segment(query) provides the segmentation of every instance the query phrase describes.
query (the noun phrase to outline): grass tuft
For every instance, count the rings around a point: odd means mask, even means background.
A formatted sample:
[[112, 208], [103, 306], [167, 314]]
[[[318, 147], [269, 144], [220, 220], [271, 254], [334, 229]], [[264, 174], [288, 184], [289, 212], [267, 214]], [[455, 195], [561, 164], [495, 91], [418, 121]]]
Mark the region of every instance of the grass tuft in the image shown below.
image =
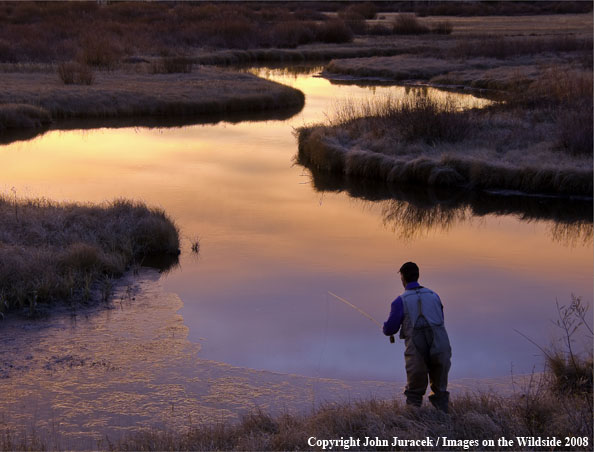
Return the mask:
[[355, 124], [359, 119], [363, 120], [361, 126], [365, 128], [365, 119], [370, 118], [377, 123], [372, 127], [385, 128], [397, 128], [399, 133], [404, 140], [409, 142], [421, 140], [431, 144], [439, 142], [454, 142], [462, 140], [466, 135], [469, 126], [468, 113], [460, 108], [452, 96], [447, 96], [443, 102], [428, 96], [421, 91], [417, 91], [401, 99], [389, 96], [379, 99], [374, 99], [370, 101], [346, 102], [338, 105], [330, 121], [331, 125], [336, 126], [347, 124]]
[[94, 74], [90, 67], [87, 65], [74, 62], [67, 62], [58, 65], [58, 76], [63, 83], [67, 85], [71, 84], [92, 85], [95, 79]]
[[437, 34], [448, 35], [452, 33], [453, 31], [453, 25], [450, 21], [446, 20], [447, 21], [441, 21], [437, 22], [431, 26], [431, 33]]
[[411, 35], [426, 34], [431, 31], [428, 27], [420, 22], [414, 14], [406, 13], [402, 13], [397, 15], [394, 21], [392, 28], [392, 33], [400, 35]]
[[121, 200], [103, 205], [62, 204], [40, 199], [15, 199], [0, 196], [0, 212], [2, 220], [2, 228], [0, 234], [0, 312], [58, 301], [87, 301], [95, 283], [106, 277], [120, 276], [131, 264], [153, 256], [178, 254], [179, 242], [177, 227], [162, 210], [150, 208], [143, 204]]

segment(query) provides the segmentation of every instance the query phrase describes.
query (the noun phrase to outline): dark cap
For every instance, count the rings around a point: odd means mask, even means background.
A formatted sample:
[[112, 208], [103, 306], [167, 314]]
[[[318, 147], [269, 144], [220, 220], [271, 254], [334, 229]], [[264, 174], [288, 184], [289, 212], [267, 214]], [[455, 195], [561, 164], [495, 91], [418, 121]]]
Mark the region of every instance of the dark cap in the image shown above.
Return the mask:
[[413, 262], [406, 262], [400, 267], [399, 272], [404, 278], [408, 282], [413, 282], [418, 281], [419, 277], [419, 269], [417, 265]]

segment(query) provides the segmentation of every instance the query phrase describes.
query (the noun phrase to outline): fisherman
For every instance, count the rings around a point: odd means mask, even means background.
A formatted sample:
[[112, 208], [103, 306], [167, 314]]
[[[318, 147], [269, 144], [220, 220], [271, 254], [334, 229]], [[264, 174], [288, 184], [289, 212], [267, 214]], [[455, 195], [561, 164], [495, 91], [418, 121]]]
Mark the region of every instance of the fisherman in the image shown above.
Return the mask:
[[438, 295], [429, 289], [418, 284], [419, 268], [414, 262], [406, 262], [399, 270], [401, 278], [405, 291], [392, 302], [390, 316], [383, 326], [383, 334], [390, 336], [400, 331], [400, 338], [405, 340], [405, 364], [407, 376], [407, 385], [405, 391], [407, 405], [420, 407], [429, 381], [432, 392], [429, 399], [433, 406], [447, 413], [449, 402], [449, 394], [447, 390], [448, 372], [450, 368], [451, 349], [449, 339], [444, 326], [443, 306]]

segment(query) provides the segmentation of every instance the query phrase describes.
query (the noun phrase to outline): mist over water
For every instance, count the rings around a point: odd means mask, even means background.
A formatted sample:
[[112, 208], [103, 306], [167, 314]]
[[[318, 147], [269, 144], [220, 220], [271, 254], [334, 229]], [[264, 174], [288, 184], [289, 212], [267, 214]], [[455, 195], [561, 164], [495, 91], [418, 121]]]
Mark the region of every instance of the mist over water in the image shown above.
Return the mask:
[[[323, 120], [338, 100], [406, 95], [417, 88], [342, 85], [314, 76], [319, 67], [290, 72], [283, 69], [256, 69], [257, 74], [296, 87], [306, 94], [306, 106], [288, 119], [222, 118], [219, 123], [161, 128], [112, 127], [110, 123], [93, 130], [53, 130], [29, 141], [20, 141], [0, 147], [0, 188], [5, 193], [14, 187], [19, 195], [85, 202], [127, 197], [163, 207], [179, 224], [184, 242], [179, 267], [161, 277], [164, 290], [178, 294], [184, 305], [180, 310], [189, 340], [201, 346], [197, 356], [235, 366], [310, 376], [358, 380], [401, 380], [404, 376], [402, 343], [391, 345], [372, 322], [328, 295], [329, 290], [352, 301], [381, 322], [387, 318], [391, 301], [402, 291], [396, 271], [403, 261], [414, 260], [421, 268], [421, 283], [441, 294], [453, 350], [451, 378], [484, 378], [526, 373], [543, 368], [540, 352], [514, 329], [546, 346], [555, 336], [556, 299], [567, 303], [573, 293], [592, 303], [592, 202], [435, 192], [424, 189], [395, 189], [352, 184], [313, 173], [294, 162], [297, 147], [293, 128]], [[200, 239], [200, 255], [190, 253], [190, 242]], [[485, 101], [458, 95], [471, 106]], [[423, 88], [429, 95], [444, 96], [437, 90]]]

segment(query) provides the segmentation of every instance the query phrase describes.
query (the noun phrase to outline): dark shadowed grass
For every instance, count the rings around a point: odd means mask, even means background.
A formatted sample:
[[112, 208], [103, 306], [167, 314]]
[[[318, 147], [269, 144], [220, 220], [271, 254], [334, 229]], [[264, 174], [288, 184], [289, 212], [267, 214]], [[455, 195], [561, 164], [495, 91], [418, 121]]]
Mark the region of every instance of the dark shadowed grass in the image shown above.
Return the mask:
[[51, 122], [51, 114], [44, 108], [29, 104], [21, 103], [7, 103], [5, 104], [0, 104], [0, 134], [16, 129], [20, 129], [39, 128]]
[[177, 255], [179, 247], [178, 229], [162, 210], [150, 208], [143, 204], [120, 200], [105, 205], [86, 205], [67, 203], [57, 203], [42, 199], [22, 199], [0, 196], [0, 216], [2, 224], [0, 231], [0, 312], [22, 308], [35, 312], [41, 304], [57, 301], [89, 301], [95, 284], [100, 278], [120, 276], [133, 262], [140, 263], [145, 259], [157, 255]]

